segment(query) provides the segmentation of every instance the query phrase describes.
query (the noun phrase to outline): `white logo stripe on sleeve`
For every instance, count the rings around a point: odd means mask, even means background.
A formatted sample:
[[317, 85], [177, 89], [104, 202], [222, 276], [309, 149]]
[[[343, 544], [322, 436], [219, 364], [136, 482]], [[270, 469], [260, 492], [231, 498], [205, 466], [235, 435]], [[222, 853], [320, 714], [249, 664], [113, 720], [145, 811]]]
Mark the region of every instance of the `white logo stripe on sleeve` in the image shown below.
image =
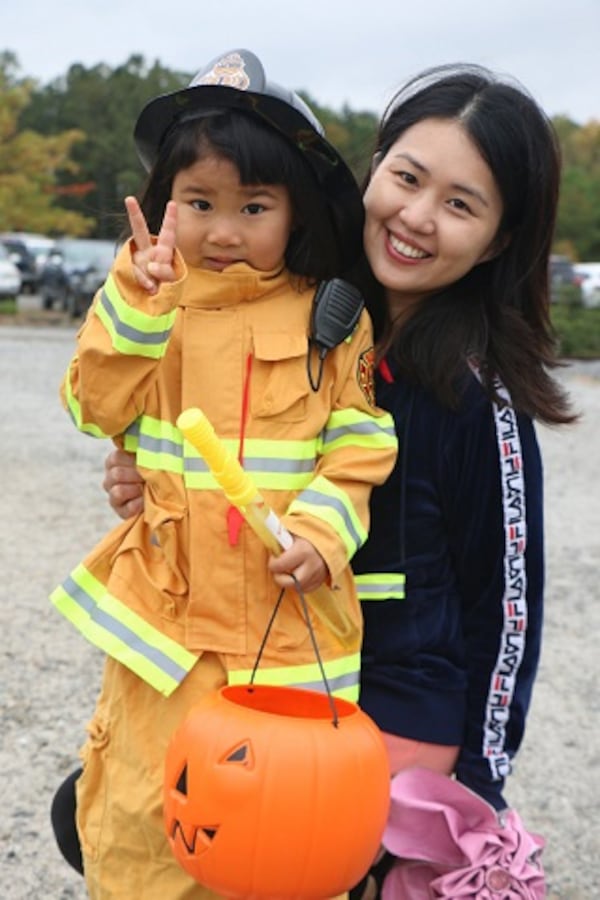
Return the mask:
[[[490, 681], [483, 732], [483, 754], [488, 760], [493, 778], [502, 778], [509, 774], [511, 768], [510, 759], [505, 750], [507, 725], [518, 673], [524, 654], [527, 624], [527, 587], [525, 561], [526, 536], [526, 509], [522, 451], [516, 413], [510, 404], [501, 408], [493, 403], [495, 426], [499, 453], [505, 542], [504, 559], [504, 593], [502, 598], [503, 622], [498, 654]], [[498, 395], [510, 403], [510, 396], [498, 379], [495, 385]]]

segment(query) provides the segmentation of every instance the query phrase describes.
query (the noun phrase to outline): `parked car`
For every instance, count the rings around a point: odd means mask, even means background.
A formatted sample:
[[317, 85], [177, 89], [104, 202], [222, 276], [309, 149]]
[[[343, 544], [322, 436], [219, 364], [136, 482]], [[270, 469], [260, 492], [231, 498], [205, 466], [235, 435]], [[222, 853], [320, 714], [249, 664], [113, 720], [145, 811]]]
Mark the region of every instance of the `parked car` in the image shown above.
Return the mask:
[[587, 307], [600, 307], [600, 262], [575, 263], [575, 270], [581, 281], [581, 287], [583, 300], [583, 304]]
[[40, 291], [44, 309], [50, 309], [56, 306], [69, 313], [71, 317], [76, 318], [84, 314], [98, 289], [104, 282], [116, 253], [116, 244], [111, 241], [91, 239], [63, 238], [58, 239], [42, 270], [40, 282]]
[[12, 262], [16, 265], [20, 272], [21, 276], [21, 290], [25, 293], [36, 293], [38, 286], [38, 274], [36, 266], [36, 261], [34, 256], [21, 239], [10, 237], [0, 237], [0, 246], [8, 250]]
[[53, 239], [41, 234], [21, 231], [22, 232], [6, 232], [0, 235], [0, 239], [5, 243], [8, 241], [17, 242], [17, 244], [24, 245], [29, 255], [33, 258], [35, 271], [33, 288], [37, 291], [39, 284], [39, 278], [43, 267], [49, 254], [55, 243]]
[[579, 306], [582, 302], [581, 279], [575, 270], [574, 264], [568, 257], [559, 255], [550, 255], [550, 296], [551, 302], [561, 302]]
[[21, 290], [21, 285], [22, 281], [20, 272], [16, 264], [12, 261], [11, 256], [8, 250], [4, 245], [0, 243], [0, 298], [16, 298]]

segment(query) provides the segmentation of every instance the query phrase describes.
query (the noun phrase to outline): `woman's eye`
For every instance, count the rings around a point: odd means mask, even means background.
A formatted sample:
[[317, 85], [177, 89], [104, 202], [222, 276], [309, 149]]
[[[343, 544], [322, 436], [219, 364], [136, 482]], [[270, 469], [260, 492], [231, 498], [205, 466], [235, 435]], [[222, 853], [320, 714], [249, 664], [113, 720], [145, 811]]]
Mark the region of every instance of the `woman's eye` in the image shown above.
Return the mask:
[[400, 180], [406, 184], [410, 185], [414, 185], [418, 184], [416, 176], [409, 172], [405, 171], [400, 171], [396, 174]]
[[454, 198], [449, 201], [449, 205], [453, 208], [459, 211], [471, 212], [469, 205], [463, 200], [459, 198]]

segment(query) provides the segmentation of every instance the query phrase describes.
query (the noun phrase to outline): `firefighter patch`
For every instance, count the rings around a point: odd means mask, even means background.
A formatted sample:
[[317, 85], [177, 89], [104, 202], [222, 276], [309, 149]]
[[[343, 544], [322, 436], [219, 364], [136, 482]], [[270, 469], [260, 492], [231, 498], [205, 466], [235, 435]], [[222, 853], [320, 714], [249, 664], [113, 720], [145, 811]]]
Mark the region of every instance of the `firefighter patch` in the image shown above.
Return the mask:
[[374, 372], [374, 362], [375, 356], [373, 346], [362, 353], [358, 359], [357, 378], [359, 386], [369, 404], [374, 407], [375, 403]]
[[250, 86], [250, 79], [245, 70], [245, 62], [242, 56], [238, 52], [233, 52], [222, 57], [215, 62], [211, 70], [192, 82], [192, 86], [199, 85], [215, 85], [231, 87], [243, 91], [247, 90]]

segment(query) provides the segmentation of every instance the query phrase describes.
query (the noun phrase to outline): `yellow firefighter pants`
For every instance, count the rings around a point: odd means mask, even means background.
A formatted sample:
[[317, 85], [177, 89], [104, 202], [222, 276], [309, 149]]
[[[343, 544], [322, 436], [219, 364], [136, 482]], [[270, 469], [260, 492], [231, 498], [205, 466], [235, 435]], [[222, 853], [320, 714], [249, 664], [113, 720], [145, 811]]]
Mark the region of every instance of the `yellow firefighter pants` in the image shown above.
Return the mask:
[[226, 673], [217, 655], [206, 652], [174, 693], [168, 698], [161, 695], [125, 667], [108, 657], [106, 661], [102, 688], [94, 716], [88, 728], [89, 737], [82, 751], [83, 773], [77, 782], [77, 826], [82, 848], [86, 882], [91, 900], [215, 900], [220, 896], [196, 883], [179, 865], [172, 853], [164, 832], [162, 806], [164, 759], [170, 737], [199, 697], [226, 684]]

